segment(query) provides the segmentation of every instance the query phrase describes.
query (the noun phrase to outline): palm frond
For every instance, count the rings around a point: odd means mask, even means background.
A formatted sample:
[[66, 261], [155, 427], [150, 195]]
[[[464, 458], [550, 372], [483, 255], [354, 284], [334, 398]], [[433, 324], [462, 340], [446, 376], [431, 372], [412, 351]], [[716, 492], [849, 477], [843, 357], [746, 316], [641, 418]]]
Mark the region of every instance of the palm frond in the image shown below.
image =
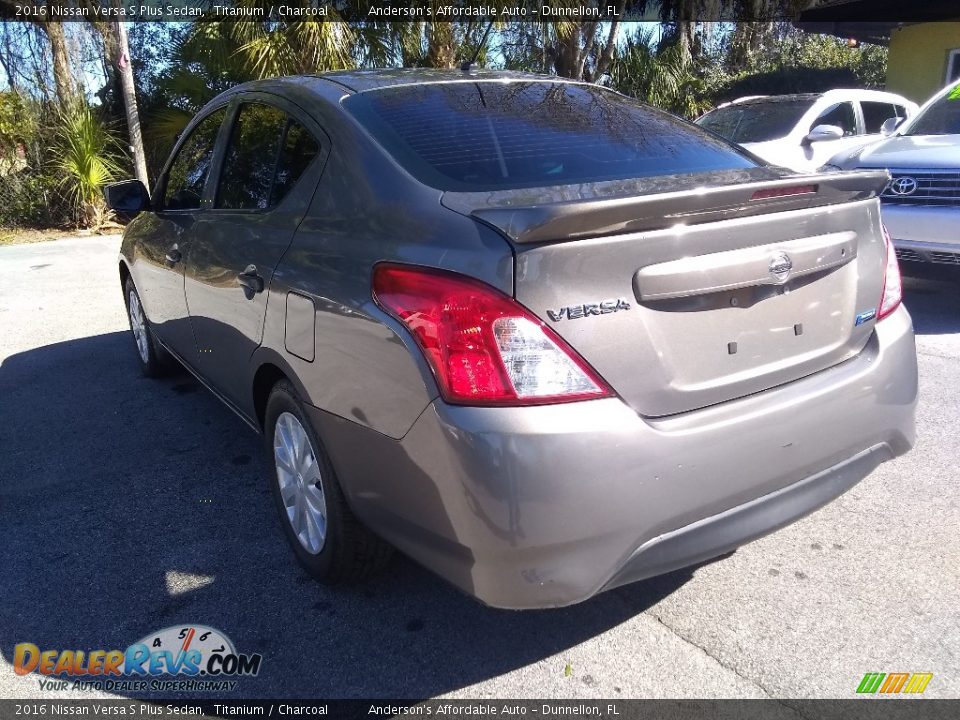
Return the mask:
[[74, 209], [75, 217], [87, 225], [95, 225], [105, 216], [102, 192], [104, 186], [121, 175], [123, 171], [121, 166], [122, 150], [118, 140], [94, 114], [91, 108], [84, 103], [78, 103], [71, 107], [64, 109], [56, 120], [57, 140], [51, 150], [51, 167], [60, 177], [59, 185]]

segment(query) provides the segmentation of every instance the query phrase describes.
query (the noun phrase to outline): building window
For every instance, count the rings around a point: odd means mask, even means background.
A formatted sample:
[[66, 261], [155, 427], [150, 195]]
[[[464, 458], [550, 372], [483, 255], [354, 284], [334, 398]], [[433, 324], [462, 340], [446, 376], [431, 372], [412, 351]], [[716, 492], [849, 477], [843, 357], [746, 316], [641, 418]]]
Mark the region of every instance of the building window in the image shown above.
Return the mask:
[[960, 79], [960, 49], [952, 49], [949, 54], [947, 66], [947, 73], [945, 81], [945, 85], [957, 80]]

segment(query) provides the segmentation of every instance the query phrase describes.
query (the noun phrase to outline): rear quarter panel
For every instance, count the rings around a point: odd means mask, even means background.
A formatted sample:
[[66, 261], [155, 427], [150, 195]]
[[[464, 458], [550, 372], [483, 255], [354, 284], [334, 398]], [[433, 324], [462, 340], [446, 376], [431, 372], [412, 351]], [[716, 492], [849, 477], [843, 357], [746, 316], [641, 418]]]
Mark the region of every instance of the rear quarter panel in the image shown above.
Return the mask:
[[[513, 254], [508, 242], [493, 230], [441, 206], [440, 192], [420, 185], [387, 158], [353, 121], [340, 115], [338, 108], [316, 107], [316, 117], [331, 138], [331, 152], [310, 209], [275, 272], [270, 290], [263, 345], [255, 355], [254, 366], [279, 356], [296, 376], [305, 400], [313, 406], [395, 438], [401, 438], [437, 393], [431, 372], [409, 333], [373, 303], [371, 291], [372, 266], [381, 261], [408, 263], [446, 269], [475, 277], [511, 295], [513, 290]], [[289, 353], [285, 343], [287, 295], [291, 291], [311, 299], [315, 308], [315, 352], [312, 362]]]

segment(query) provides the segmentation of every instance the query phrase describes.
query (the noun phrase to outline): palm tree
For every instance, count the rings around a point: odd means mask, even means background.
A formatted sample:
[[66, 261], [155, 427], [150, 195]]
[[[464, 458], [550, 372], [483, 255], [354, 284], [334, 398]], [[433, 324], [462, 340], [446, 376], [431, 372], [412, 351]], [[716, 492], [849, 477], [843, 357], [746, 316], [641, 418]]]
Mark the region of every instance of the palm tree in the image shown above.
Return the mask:
[[627, 38], [613, 61], [611, 73], [611, 85], [619, 91], [638, 98], [652, 105], [692, 118], [710, 107], [706, 84], [697, 72], [697, 67], [688, 44], [680, 42], [658, 50], [651, 29], [641, 28]]
[[108, 214], [102, 195], [103, 187], [121, 175], [121, 147], [117, 140], [99, 120], [85, 102], [80, 101], [60, 111], [56, 124], [56, 141], [51, 154], [51, 169], [61, 178], [60, 185], [73, 209], [75, 218], [83, 227], [99, 228], [107, 218]]
[[[249, 73], [258, 78], [315, 73], [323, 71], [351, 68], [356, 64], [353, 50], [356, 39], [354, 30], [345, 22], [335, 19], [318, 20], [309, 19], [286, 22], [235, 22], [228, 25], [230, 38], [237, 46], [235, 53]], [[239, 5], [261, 5], [260, 0], [240, 0]], [[297, 0], [292, 4], [297, 5], [304, 0]]]

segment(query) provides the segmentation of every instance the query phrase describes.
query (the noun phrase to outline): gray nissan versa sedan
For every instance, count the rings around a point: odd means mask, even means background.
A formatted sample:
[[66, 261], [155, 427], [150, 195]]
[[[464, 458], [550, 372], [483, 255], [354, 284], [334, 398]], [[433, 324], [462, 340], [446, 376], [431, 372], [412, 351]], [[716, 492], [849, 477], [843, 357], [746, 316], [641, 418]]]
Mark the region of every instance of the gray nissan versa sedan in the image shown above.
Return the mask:
[[140, 362], [151, 377], [174, 357], [265, 438], [274, 497], [285, 534], [301, 564], [323, 582], [358, 578], [384, 564], [393, 546], [492, 607], [537, 608], [580, 602], [598, 592], [712, 558], [801, 517], [831, 500], [913, 444], [917, 373], [911, 318], [902, 306], [897, 262], [881, 222], [877, 196], [889, 179], [885, 171], [799, 175], [769, 166], [698, 127], [597, 86], [529, 75], [478, 72], [383, 71], [282, 78], [241, 85], [210, 102], [186, 128], [151, 195], [136, 181], [114, 185], [106, 192], [112, 208], [133, 218], [123, 240], [119, 272]]

